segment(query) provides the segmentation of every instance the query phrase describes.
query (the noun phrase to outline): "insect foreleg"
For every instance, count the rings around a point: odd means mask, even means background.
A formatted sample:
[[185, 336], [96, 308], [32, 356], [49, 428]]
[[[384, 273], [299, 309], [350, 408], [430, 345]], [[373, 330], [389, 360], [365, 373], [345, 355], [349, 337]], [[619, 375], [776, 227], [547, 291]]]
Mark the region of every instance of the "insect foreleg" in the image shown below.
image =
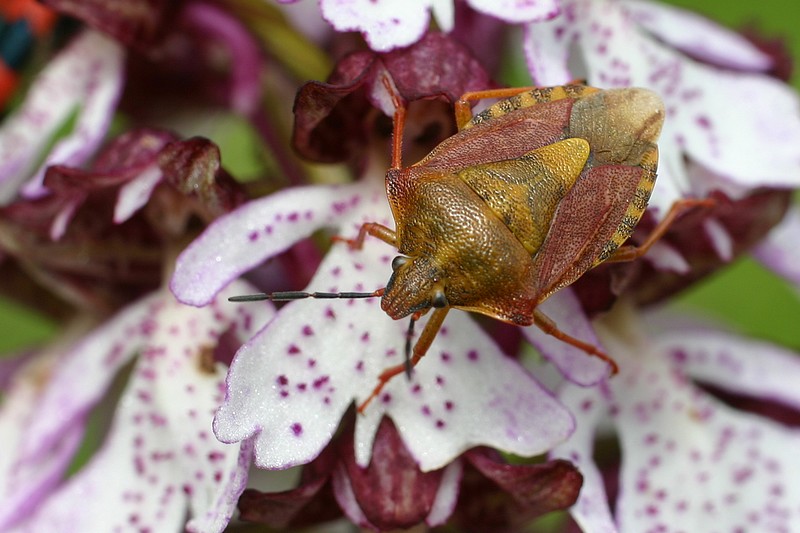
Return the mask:
[[356, 238], [350, 239], [339, 236], [334, 236], [333, 241], [345, 242], [349, 245], [351, 249], [361, 249], [367, 235], [373, 236], [397, 248], [395, 231], [380, 224], [368, 222], [363, 224], [360, 228]]
[[378, 396], [384, 387], [391, 379], [400, 374], [407, 372], [407, 368], [412, 368], [416, 366], [420, 360], [424, 357], [441, 327], [449, 309], [449, 307], [434, 309], [420, 336], [413, 348], [413, 352], [409, 361], [388, 368], [383, 371], [378, 378], [379, 382], [373, 390], [369, 397], [360, 404], [357, 409], [359, 413], [363, 413], [371, 401]]

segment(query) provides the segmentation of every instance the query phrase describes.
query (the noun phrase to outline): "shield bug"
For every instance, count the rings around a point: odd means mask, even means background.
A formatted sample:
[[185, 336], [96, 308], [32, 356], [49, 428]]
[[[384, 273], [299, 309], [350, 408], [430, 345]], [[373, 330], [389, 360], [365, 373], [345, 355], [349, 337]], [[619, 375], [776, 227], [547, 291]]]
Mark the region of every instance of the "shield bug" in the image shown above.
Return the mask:
[[[394, 246], [401, 254], [392, 261], [392, 274], [385, 288], [371, 293], [315, 293], [293, 292], [244, 296], [236, 300], [270, 299], [382, 297], [381, 307], [393, 320], [411, 316], [404, 364], [385, 369], [371, 395], [358, 407], [361, 412], [391, 378], [414, 367], [427, 352], [451, 307], [476, 312], [519, 326], [537, 325], [547, 333], [608, 362], [615, 373], [616, 363], [597, 348], [561, 332], [537, 307], [548, 297], [603, 261], [626, 261], [640, 256], [661, 236], [671, 222], [690, 202], [676, 205], [640, 247], [623, 246], [643, 214], [655, 183], [658, 154], [656, 143], [664, 118], [664, 106], [656, 93], [638, 88], [602, 90], [578, 84], [545, 88], [499, 90], [466, 94], [455, 107], [458, 132], [438, 145], [429, 155], [410, 167], [402, 167], [401, 156], [405, 109], [396, 95], [391, 169], [386, 174], [386, 191], [397, 229], [373, 223], [364, 224], [349, 246], [359, 247], [368, 234]], [[470, 100], [506, 97], [475, 116], [471, 115]], [[412, 344], [414, 322], [434, 309], [417, 342]], [[394, 95], [387, 80], [385, 86]]]

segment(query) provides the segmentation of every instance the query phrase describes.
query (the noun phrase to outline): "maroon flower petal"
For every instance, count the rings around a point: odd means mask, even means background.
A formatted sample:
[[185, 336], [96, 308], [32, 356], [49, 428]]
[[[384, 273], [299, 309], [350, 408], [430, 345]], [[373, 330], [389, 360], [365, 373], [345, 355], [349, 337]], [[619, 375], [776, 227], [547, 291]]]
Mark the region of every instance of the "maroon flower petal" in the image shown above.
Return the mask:
[[356, 501], [368, 524], [381, 530], [390, 530], [410, 527], [424, 522], [432, 510], [442, 477], [443, 470], [422, 473], [406, 447], [394, 425], [388, 418], [384, 418], [379, 427], [374, 441], [372, 459], [368, 468], [360, 468], [355, 461], [352, 432], [342, 440], [340, 450], [344, 467], [334, 472], [334, 489], [340, 504], [348, 510], [342, 499], [342, 477], [346, 476]]
[[520, 531], [519, 527], [537, 516], [551, 511], [566, 509], [575, 503], [582, 485], [583, 478], [575, 466], [565, 460], [556, 460], [538, 464], [510, 464], [504, 461], [496, 451], [486, 448], [479, 448], [466, 453], [465, 457], [472, 468], [466, 470], [459, 505], [453, 521], [474, 531]]
[[233, 210], [246, 200], [245, 194], [229, 174], [221, 168], [221, 158], [219, 148], [207, 139], [196, 137], [189, 140], [169, 143], [159, 155], [158, 162], [164, 176], [165, 182], [172, 186], [184, 195], [193, 197], [198, 201], [197, 208], [205, 214], [208, 221]]
[[112, 36], [126, 45], [141, 48], [147, 48], [162, 39], [175, 15], [176, 10], [180, 3], [167, 0], [42, 0], [48, 5], [61, 13], [69, 15], [82, 21], [88, 25]]
[[341, 60], [327, 82], [309, 82], [300, 89], [295, 102], [295, 126], [293, 144], [296, 150], [305, 157], [320, 162], [337, 162], [355, 158], [366, 145], [368, 127], [367, 112], [374, 106], [390, 116], [394, 110], [384, 83], [389, 82], [402, 100], [406, 102], [429, 98], [440, 97], [451, 103], [467, 92], [486, 88], [492, 86], [488, 73], [465, 47], [446, 35], [433, 32], [427, 34], [413, 46], [383, 54], [368, 52], [356, 52]]
[[328, 447], [313, 461], [303, 468], [300, 482], [295, 489], [270, 493], [247, 488], [241, 496], [238, 505], [241, 518], [247, 521], [265, 524], [273, 528], [280, 529], [290, 526], [299, 527], [320, 523], [340, 517], [341, 511], [336, 504], [328, 481], [337, 459], [336, 443]]

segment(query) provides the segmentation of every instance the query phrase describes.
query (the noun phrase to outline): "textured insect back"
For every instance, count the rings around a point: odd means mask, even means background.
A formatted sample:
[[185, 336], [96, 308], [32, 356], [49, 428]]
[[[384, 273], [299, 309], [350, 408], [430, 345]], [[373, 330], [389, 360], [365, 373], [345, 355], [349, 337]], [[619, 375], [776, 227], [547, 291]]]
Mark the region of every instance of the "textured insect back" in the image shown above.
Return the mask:
[[571, 138], [536, 149], [516, 159], [467, 168], [459, 172], [459, 177], [470, 186], [512, 232], [530, 254], [536, 253], [544, 241], [559, 203], [575, 183], [586, 165], [590, 152], [590, 144], [583, 139]]
[[664, 118], [663, 104], [656, 94], [644, 89], [629, 88], [598, 92], [574, 101], [567, 135], [587, 140], [591, 148], [589, 159], [581, 176], [559, 205], [547, 238], [535, 259], [538, 299], [542, 301], [555, 291], [570, 284], [587, 271], [610, 257], [628, 238], [643, 214], [655, 183], [658, 154], [656, 143]]
[[[604, 165], [628, 165], [641, 169], [641, 177], [617, 231], [594, 265], [604, 261], [629, 238], [644, 213], [655, 184], [658, 159], [657, 141], [663, 124], [665, 113], [661, 99], [653, 92], [643, 89], [630, 88], [605, 91], [575, 102], [570, 123], [570, 135], [587, 139], [593, 148], [592, 160], [588, 164], [589, 168]], [[590, 122], [601, 113], [604, 120]]]

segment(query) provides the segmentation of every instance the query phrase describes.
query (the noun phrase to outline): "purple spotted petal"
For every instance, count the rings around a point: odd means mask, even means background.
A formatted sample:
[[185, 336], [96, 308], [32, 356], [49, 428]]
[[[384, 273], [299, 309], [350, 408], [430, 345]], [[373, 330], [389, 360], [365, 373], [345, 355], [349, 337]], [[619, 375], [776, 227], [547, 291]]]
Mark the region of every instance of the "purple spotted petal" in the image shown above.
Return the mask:
[[133, 358], [155, 326], [153, 317], [163, 305], [163, 296], [153, 294], [128, 307], [82, 340], [63, 357], [39, 402], [39, 413], [27, 429], [27, 436], [30, 440], [30, 444], [23, 453], [25, 460], [35, 461], [41, 453], [51, 447], [71, 425], [83, 419], [91, 408], [100, 400], [119, 369]]
[[662, 333], [651, 348], [662, 357], [668, 357], [694, 379], [716, 386], [734, 393], [766, 399], [800, 410], [800, 390], [797, 385], [800, 381], [800, 358], [792, 351], [767, 343], [709, 329], [698, 329], [691, 331], [679, 330]]
[[[138, 529], [154, 531], [174, 531], [181, 528], [187, 514], [199, 517], [192, 525], [194, 531], [222, 531], [233, 513], [235, 502], [244, 485], [249, 454], [240, 455], [240, 447], [223, 444], [214, 439], [211, 429], [212, 414], [222, 399], [223, 367], [214, 364], [211, 351], [222, 333], [235, 323], [238, 336], [247, 337], [268, 318], [233, 308], [213, 306], [199, 310], [178, 304], [164, 293], [159, 293], [158, 307], [139, 305], [150, 312], [144, 337], [140, 342], [140, 356], [120, 401], [110, 432], [103, 447], [82, 470], [68, 480], [59, 491], [46, 500], [23, 526], [22, 531], [111, 531], [123, 529], [134, 523]], [[235, 291], [253, 290], [240, 283]], [[268, 311], [268, 307], [260, 306], [251, 311]]]
[[[222, 442], [235, 442], [255, 435], [255, 463], [264, 468], [283, 468], [308, 462], [318, 455], [331, 438], [349, 404], [367, 398], [383, 369], [402, 362], [406, 321], [393, 321], [381, 310], [377, 299], [342, 301], [294, 301], [283, 307], [276, 318], [238, 352], [228, 376], [228, 395], [215, 420], [215, 432]], [[410, 382], [401, 376], [391, 381], [363, 416], [356, 417], [356, 460], [361, 466], [368, 464], [375, 432], [384, 413], [391, 416], [409, 450], [425, 472], [444, 466], [468, 448], [483, 444], [524, 456], [540, 454], [565, 438], [572, 430], [572, 418], [537, 381], [504, 355], [464, 312], [452, 311], [424, 360], [417, 367]], [[335, 244], [307, 289], [318, 291], [370, 291], [385, 285], [395, 250], [376, 239], [368, 237], [361, 251], [351, 251], [346, 244]], [[387, 223], [390, 215], [383, 194], [373, 194], [349, 214], [341, 233], [354, 235], [362, 221]]]
[[741, 35], [720, 27], [720, 25], [695, 13], [656, 2], [637, 0], [626, 0], [622, 2], [625, 10], [633, 20], [653, 35], [677, 49], [705, 62], [736, 70], [759, 72], [767, 71], [772, 65], [773, 61], [768, 55], [762, 52]]
[[[77, 167], [82, 165], [99, 146], [107, 130], [122, 87], [124, 53], [119, 45], [97, 32], [85, 31], [74, 39], [45, 69], [36, 79], [23, 104], [0, 130], [0, 201], [5, 202], [13, 198], [22, 182], [30, 178], [24, 189], [25, 195], [38, 196], [44, 192], [42, 181], [46, 167], [57, 163]], [[56, 143], [44, 160], [40, 161], [55, 134], [78, 107], [74, 128]], [[33, 166], [39, 164], [38, 170]]]
[[576, 429], [566, 443], [558, 447], [551, 453], [551, 457], [567, 459], [583, 474], [583, 483], [578, 500], [569, 512], [585, 532], [594, 533], [614, 533], [618, 531], [610, 509], [602, 475], [593, 459], [594, 443], [598, 426], [607, 419], [609, 411], [608, 402], [612, 399], [606, 382], [594, 388], [581, 388], [570, 386], [560, 395], [561, 400], [571, 409], [576, 418]]
[[532, 22], [549, 19], [555, 17], [560, 11], [559, 0], [468, 0], [469, 5], [474, 9], [501, 19], [511, 23], [517, 23]]
[[[556, 366], [565, 377], [574, 383], [585, 386], [594, 385], [608, 377], [610, 368], [607, 363], [553, 337], [534, 325], [523, 328], [523, 334], [543, 356]], [[559, 329], [577, 339], [603, 349], [595, 333], [578, 300], [571, 289], [567, 288], [556, 293], [538, 307], [543, 312], [556, 323]]]
[[36, 504], [45, 499], [56, 487], [69, 464], [80, 442], [85, 426], [85, 420], [75, 420], [58, 439], [40, 453], [36, 461], [21, 461], [20, 452], [32, 444], [25, 429], [40, 415], [38, 407], [42, 392], [41, 381], [59, 365], [58, 349], [39, 353], [32, 357], [24, 358], [23, 365], [15, 373], [7, 388], [3, 392], [3, 402], [0, 411], [0, 438], [4, 444], [4, 453], [0, 455], [0, 498], [4, 504], [0, 506], [0, 530], [6, 531], [9, 526], [27, 517]]
[[[800, 495], [800, 458], [795, 452], [800, 444], [800, 432], [730, 408], [694, 386], [687, 375], [714, 383], [730, 391], [768, 397], [797, 407], [800, 403], [795, 384], [800, 377], [800, 366], [795, 355], [773, 347], [695, 328], [672, 331], [662, 338], [648, 338], [635, 318], [629, 316], [626, 324], [605, 330], [604, 341], [620, 358], [621, 374], [609, 382], [608, 402], [604, 405], [598, 391], [570, 389], [561, 398], [572, 407], [580, 424], [574, 438], [557, 450], [557, 455], [573, 461], [587, 474], [586, 464], [590, 462], [594, 433], [603, 415], [609, 413], [618, 432], [622, 450], [622, 462], [616, 522], [623, 531], [692, 530], [712, 525], [721, 531], [790, 531], [800, 518], [800, 509], [796, 504]], [[593, 483], [591, 465], [586, 485], [573, 514], [588, 531], [611, 530], [599, 483]], [[595, 522], [606, 528], [594, 529]]]
[[358, 184], [347, 186], [320, 186], [288, 189], [248, 203], [231, 213], [218, 219], [178, 257], [175, 271], [169, 286], [180, 302], [201, 307], [211, 301], [218, 291], [245, 272], [284, 250], [321, 227], [335, 225], [356, 206], [362, 201], [363, 186]]
[[323, 18], [327, 21], [338, 31], [360, 31], [372, 50], [383, 52], [399, 47], [407, 46], [417, 41], [428, 28], [430, 17], [429, 11], [431, 0], [381, 0], [377, 1], [365, 0], [320, 0], [320, 6]]
[[[20, 108], [5, 121], [0, 131], [0, 203], [7, 203], [16, 195], [20, 186], [35, 170], [35, 164], [41, 164], [35, 176], [26, 187], [26, 192], [33, 194], [40, 192], [44, 169], [50, 164], [66, 164], [79, 167], [95, 151], [105, 134], [122, 87], [123, 52], [119, 46], [99, 33], [86, 31], [75, 38], [36, 78]], [[76, 106], [80, 106], [72, 132], [58, 142], [42, 164], [41, 160], [53, 136], [75, 110]]]
[[769, 268], [798, 286], [800, 286], [800, 248], [798, 244], [800, 240], [800, 210], [795, 206], [789, 209], [782, 222], [771, 231], [753, 250], [753, 256]]

